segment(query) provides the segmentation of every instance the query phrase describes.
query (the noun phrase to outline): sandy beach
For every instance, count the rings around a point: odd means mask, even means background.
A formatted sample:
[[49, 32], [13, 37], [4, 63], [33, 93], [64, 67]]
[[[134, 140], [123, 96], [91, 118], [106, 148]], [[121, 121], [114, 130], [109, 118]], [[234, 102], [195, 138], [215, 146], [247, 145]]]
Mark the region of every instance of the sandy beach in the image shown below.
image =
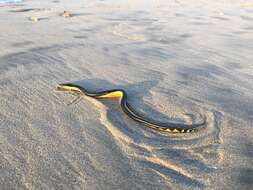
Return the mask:
[[[17, 3], [0, 3], [0, 190], [21, 189], [109, 189], [170, 189], [174, 190], [187, 189], [240, 189], [240, 190], [253, 188], [253, 16], [253, 2], [249, 0], [223, 0], [216, 2], [205, 0], [157, 0], [126, 1], [122, 0], [70, 0], [28, 0]], [[56, 91], [56, 85], [67, 82], [73, 82], [93, 91], [123, 88], [128, 94], [130, 103], [138, 112], [155, 120], [191, 123], [198, 120], [200, 113], [206, 117], [207, 123], [203, 129], [193, 133], [179, 134], [161, 133], [148, 128], [132, 120], [123, 113], [117, 101], [113, 100], [96, 100], [84, 96], [80, 102], [69, 104], [76, 98], [74, 94]], [[70, 11], [71, 17], [60, 16], [64, 10]]]

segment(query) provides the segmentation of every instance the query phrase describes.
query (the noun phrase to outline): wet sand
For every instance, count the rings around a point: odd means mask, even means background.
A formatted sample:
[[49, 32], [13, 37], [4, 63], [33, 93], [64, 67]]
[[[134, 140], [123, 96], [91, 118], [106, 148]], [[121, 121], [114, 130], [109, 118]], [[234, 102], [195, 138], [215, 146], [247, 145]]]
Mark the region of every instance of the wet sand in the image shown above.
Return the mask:
[[[38, 1], [28, 0], [21, 3], [0, 5], [0, 165], [0, 189], [250, 189], [253, 185], [253, 126], [253, 63], [253, 4], [249, 1], [240, 1], [224, 0], [217, 3], [205, 0], [201, 1], [149, 1], [127, 2], [122, 0], [94, 1]], [[200, 113], [206, 116], [207, 123], [204, 129], [192, 134], [174, 134], [160, 133], [144, 127], [125, 116], [116, 101], [99, 101], [84, 97], [79, 103], [68, 105], [75, 98], [72, 94], [55, 91], [58, 83], [75, 82], [95, 91], [116, 88], [125, 89], [129, 95], [129, 101], [139, 112], [159, 121], [171, 121], [191, 123], [197, 120]], [[73, 16], [66, 18], [59, 16], [66, 8]], [[40, 18], [37, 23], [28, 19], [32, 17]]]

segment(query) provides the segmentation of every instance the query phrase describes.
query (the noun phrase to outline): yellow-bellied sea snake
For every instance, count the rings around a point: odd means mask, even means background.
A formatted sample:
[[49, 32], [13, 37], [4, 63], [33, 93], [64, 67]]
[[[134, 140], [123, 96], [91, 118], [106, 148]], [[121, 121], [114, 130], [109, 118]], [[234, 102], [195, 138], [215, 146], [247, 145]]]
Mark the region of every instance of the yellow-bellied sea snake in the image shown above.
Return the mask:
[[65, 83], [67, 84], [61, 84], [57, 86], [57, 90], [62, 91], [70, 91], [75, 92], [97, 99], [115, 98], [119, 98], [121, 107], [124, 112], [131, 118], [136, 121], [143, 124], [148, 127], [159, 131], [169, 132], [176, 133], [187, 133], [192, 132], [196, 130], [200, 127], [205, 125], [206, 123], [206, 118], [203, 118], [203, 119], [200, 123], [192, 124], [167, 123], [156, 122], [149, 119], [145, 118], [140, 115], [131, 107], [127, 101], [127, 94], [124, 90], [120, 89], [115, 89], [97, 92], [90, 92], [81, 86], [75, 84], [69, 83]]

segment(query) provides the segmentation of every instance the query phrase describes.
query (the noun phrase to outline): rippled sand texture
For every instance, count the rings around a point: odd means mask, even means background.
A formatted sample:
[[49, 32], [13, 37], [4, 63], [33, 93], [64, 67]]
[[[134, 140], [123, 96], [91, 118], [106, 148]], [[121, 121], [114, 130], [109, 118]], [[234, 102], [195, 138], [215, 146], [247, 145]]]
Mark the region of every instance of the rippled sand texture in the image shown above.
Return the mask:
[[[224, 0], [215, 3], [207, 0], [171, 1], [153, 1], [149, 0], [137, 1], [86, 1], [68, 0], [48, 1], [25, 1], [19, 4], [1, 5], [0, 10], [0, 183], [0, 189], [158, 189], [250, 189], [253, 185], [253, 78], [252, 55], [253, 43], [253, 4], [249, 1], [240, 1]], [[160, 133], [144, 127], [128, 118], [121, 110], [116, 101], [98, 101], [85, 97], [77, 104], [67, 105], [76, 97], [70, 94], [55, 91], [55, 85], [65, 82], [76, 82], [91, 90], [105, 90], [113, 88], [123, 88], [128, 92], [130, 103], [141, 113], [157, 120], [189, 123], [197, 121], [200, 113], [207, 117], [206, 128], [196, 133], [188, 134], [172, 134]], [[65, 8], [72, 13], [71, 19], [59, 16]], [[28, 18], [32, 16], [39, 18], [39, 22], [32, 22]]]

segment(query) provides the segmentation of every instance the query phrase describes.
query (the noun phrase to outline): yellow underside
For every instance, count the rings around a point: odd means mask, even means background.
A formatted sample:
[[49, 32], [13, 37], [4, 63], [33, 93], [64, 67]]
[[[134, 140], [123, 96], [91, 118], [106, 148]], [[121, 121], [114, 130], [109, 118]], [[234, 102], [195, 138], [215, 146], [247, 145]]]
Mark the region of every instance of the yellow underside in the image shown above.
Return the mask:
[[123, 96], [123, 92], [121, 91], [113, 91], [115, 92], [107, 93], [109, 94], [99, 96], [99, 98], [122, 98]]
[[62, 90], [68, 91], [72, 91], [81, 92], [81, 90], [77, 87], [68, 86], [64, 85], [62, 85], [58, 87]]

